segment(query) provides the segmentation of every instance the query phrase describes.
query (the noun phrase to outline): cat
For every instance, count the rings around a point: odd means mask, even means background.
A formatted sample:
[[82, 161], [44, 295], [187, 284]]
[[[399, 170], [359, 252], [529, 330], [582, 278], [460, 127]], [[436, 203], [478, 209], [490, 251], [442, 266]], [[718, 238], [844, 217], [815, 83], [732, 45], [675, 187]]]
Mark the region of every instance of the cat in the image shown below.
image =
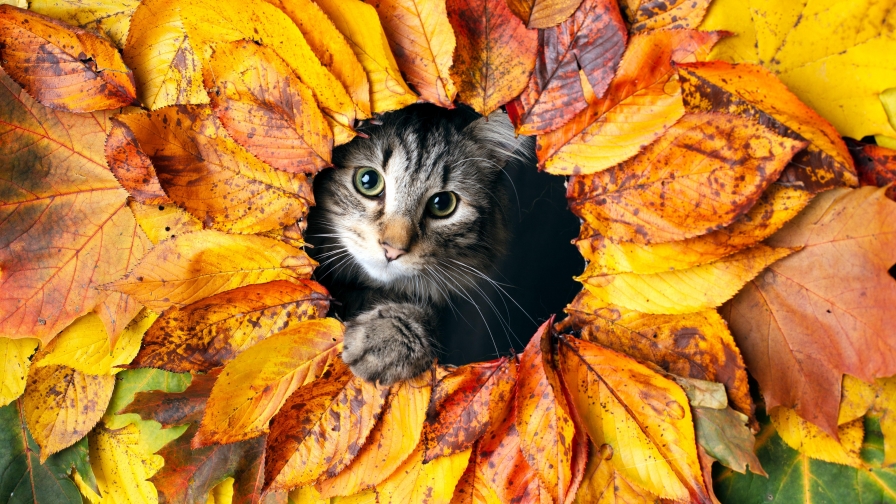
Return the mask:
[[364, 134], [333, 150], [333, 168], [322, 171], [314, 180], [315, 207], [310, 211], [306, 236], [310, 255], [321, 263], [314, 275], [336, 298], [335, 311], [346, 323], [342, 358], [357, 377], [387, 386], [428, 370], [436, 356], [435, 338], [439, 312], [452, 294], [482, 279], [505, 249], [508, 238], [505, 207], [508, 199], [502, 169], [509, 160], [525, 158], [534, 145], [524, 137], [517, 137], [505, 113], [498, 111], [485, 118], [463, 105], [450, 110], [428, 104], [417, 104], [385, 115], [360, 130]]

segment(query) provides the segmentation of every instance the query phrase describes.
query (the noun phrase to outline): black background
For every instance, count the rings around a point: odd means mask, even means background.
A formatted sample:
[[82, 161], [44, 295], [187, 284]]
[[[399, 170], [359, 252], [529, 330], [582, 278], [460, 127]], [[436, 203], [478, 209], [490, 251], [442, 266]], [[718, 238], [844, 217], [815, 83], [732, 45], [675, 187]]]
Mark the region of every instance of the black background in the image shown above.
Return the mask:
[[505, 170], [516, 189], [509, 187], [511, 240], [507, 255], [497, 263], [497, 272], [490, 277], [504, 284], [503, 288], [520, 307], [489, 285], [479, 286], [498, 310], [493, 309], [475, 289], [467, 288], [477, 305], [457, 297], [454, 301], [457, 311], [447, 310], [442, 314], [439, 341], [442, 348], [438, 359], [442, 363], [459, 365], [509, 355], [512, 351], [521, 352], [539, 326], [553, 314], [563, 319], [562, 310], [582, 287], [572, 279], [584, 270], [584, 261], [570, 241], [578, 235], [579, 219], [568, 210], [565, 194], [565, 177], [539, 172], [533, 164], [508, 166]]

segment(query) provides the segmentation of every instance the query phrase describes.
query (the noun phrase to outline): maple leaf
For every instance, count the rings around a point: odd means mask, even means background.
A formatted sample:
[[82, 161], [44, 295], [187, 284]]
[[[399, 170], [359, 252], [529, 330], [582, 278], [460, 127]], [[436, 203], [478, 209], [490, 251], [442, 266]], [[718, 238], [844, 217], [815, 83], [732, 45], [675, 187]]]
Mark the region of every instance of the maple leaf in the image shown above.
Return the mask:
[[835, 436], [841, 377], [845, 372], [867, 381], [896, 374], [896, 343], [886, 335], [891, 322], [890, 312], [896, 301], [896, 283], [886, 272], [896, 260], [896, 204], [885, 197], [884, 190], [867, 187], [854, 190], [838, 189], [822, 193], [797, 217], [768, 239], [768, 243], [778, 246], [803, 247], [800, 251], [774, 265], [745, 287], [723, 310], [749, 370], [759, 383], [768, 409], [780, 406], [794, 407], [798, 414]]

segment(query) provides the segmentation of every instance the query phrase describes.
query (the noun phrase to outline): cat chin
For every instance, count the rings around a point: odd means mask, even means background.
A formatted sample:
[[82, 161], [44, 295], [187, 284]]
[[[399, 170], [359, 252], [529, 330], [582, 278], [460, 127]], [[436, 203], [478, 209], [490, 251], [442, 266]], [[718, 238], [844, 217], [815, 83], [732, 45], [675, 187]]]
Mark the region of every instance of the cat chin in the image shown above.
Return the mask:
[[392, 262], [388, 262], [383, 259], [378, 258], [374, 259], [363, 257], [354, 256], [355, 261], [359, 264], [368, 277], [375, 283], [386, 285], [390, 285], [397, 281], [413, 277], [418, 274], [417, 270], [400, 263], [400, 259]]

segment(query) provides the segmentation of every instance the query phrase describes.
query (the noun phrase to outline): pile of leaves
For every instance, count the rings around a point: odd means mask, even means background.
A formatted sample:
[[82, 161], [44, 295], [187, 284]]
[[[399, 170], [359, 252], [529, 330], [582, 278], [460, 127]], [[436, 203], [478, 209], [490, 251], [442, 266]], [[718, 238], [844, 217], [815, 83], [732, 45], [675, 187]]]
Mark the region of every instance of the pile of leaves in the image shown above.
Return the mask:
[[[11, 502], [208, 502], [471, 503], [716, 502], [716, 493], [726, 502], [895, 502], [896, 489], [896, 370], [896, 284], [887, 271], [896, 261], [896, 205], [891, 183], [896, 177], [896, 152], [884, 147], [896, 133], [896, 70], [885, 59], [896, 52], [896, 8], [833, 1], [826, 9], [758, 2], [567, 0], [260, 0], [32, 0], [27, 8], [0, 5], [0, 350], [4, 363], [0, 394], [0, 493]], [[343, 325], [326, 314], [332, 299], [310, 276], [316, 264], [303, 251], [303, 219], [313, 202], [312, 175], [330, 165], [332, 148], [358, 135], [357, 123], [421, 100], [449, 107], [460, 101], [486, 115], [504, 106], [520, 134], [536, 135], [539, 168], [568, 178], [569, 207], [583, 222], [576, 246], [589, 262], [564, 320], [545, 322], [520, 354], [455, 368], [439, 365], [413, 380], [387, 388], [356, 379], [340, 359]], [[878, 144], [844, 143], [841, 136], [878, 135]], [[765, 408], [755, 409], [748, 376], [754, 377]]]

